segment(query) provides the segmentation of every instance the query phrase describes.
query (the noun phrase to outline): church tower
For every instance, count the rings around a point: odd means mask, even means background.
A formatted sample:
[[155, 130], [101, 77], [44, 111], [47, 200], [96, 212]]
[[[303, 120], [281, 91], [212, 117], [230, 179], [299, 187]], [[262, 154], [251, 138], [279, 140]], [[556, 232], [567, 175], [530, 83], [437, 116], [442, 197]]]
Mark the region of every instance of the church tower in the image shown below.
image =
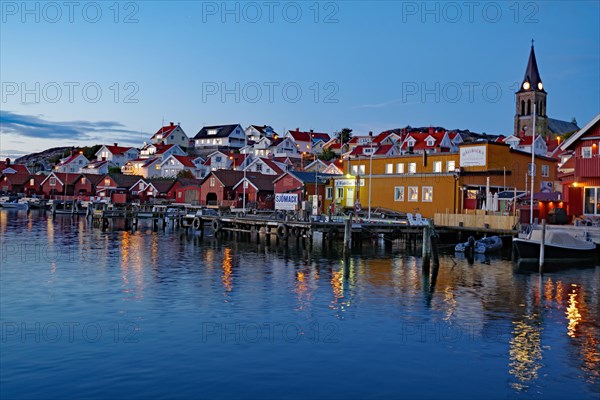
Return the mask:
[[546, 111], [546, 100], [547, 94], [542, 83], [538, 69], [532, 39], [532, 44], [528, 62], [524, 78], [519, 89], [516, 93], [516, 112], [514, 126], [514, 136], [532, 136], [533, 123], [534, 103], [536, 106], [536, 136], [541, 134], [546, 137], [548, 130], [548, 119]]

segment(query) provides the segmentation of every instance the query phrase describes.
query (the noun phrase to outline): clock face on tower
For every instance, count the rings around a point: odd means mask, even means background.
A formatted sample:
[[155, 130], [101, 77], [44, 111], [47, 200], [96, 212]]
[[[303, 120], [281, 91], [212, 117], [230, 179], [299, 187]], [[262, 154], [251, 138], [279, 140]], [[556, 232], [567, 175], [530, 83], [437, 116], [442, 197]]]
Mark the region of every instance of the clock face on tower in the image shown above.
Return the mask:
[[540, 81], [538, 84], [538, 88], [539, 90], [543, 90], [543, 85]]
[[524, 82], [522, 86], [524, 90], [528, 90], [530, 87], [530, 83], [528, 82]]

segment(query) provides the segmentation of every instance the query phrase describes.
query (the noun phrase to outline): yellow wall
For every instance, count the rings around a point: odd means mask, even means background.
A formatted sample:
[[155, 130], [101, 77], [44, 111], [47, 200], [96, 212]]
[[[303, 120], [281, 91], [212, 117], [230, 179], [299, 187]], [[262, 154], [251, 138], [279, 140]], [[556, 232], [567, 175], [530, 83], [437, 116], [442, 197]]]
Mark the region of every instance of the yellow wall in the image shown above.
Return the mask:
[[[532, 155], [515, 152], [511, 152], [509, 147], [503, 144], [485, 143], [477, 143], [463, 146], [486, 146], [486, 166], [470, 167], [463, 167], [459, 176], [448, 170], [448, 162], [453, 161], [458, 172], [460, 164], [459, 153], [440, 153], [428, 154], [425, 166], [423, 155], [405, 155], [390, 157], [374, 157], [370, 161], [368, 156], [344, 161], [344, 179], [353, 179], [353, 167], [360, 166], [359, 177], [365, 184], [359, 188], [359, 197], [362, 209], [367, 212], [369, 201], [369, 186], [372, 185], [371, 194], [371, 210], [373, 211], [378, 207], [404, 212], [419, 213], [431, 219], [435, 213], [447, 213], [461, 212], [461, 192], [459, 188], [466, 185], [485, 186], [489, 175], [491, 186], [504, 186], [504, 169], [506, 169], [506, 187], [510, 189], [516, 185], [518, 190], [525, 190], [525, 175]], [[542, 165], [548, 165], [549, 173], [543, 180], [554, 181], [554, 161], [536, 157], [537, 175], [535, 179], [536, 192], [539, 191]], [[344, 187], [344, 197], [338, 199], [337, 190], [334, 186], [334, 201], [344, 206], [348, 206], [346, 198], [348, 187]], [[404, 200], [395, 200], [395, 187], [404, 187]], [[417, 188], [417, 201], [409, 201], [409, 192], [411, 187]], [[432, 191], [431, 201], [426, 201], [423, 196], [423, 190], [429, 186]], [[441, 162], [441, 172], [434, 172], [435, 162]], [[415, 173], [409, 173], [409, 163], [414, 163], [416, 167]], [[404, 165], [404, 173], [398, 173], [397, 167], [399, 163]], [[392, 164], [392, 170], [389, 174], [388, 164]]]

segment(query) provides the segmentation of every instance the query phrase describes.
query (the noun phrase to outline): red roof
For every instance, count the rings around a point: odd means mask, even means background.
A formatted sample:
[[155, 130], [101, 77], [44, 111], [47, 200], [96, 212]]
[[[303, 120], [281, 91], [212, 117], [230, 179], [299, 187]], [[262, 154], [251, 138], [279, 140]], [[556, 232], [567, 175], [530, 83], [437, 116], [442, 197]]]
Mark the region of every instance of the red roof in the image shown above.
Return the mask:
[[67, 158], [59, 163], [58, 166], [63, 166], [68, 164], [72, 162], [77, 158], [83, 154], [79, 153], [75, 153], [73, 154], [72, 154]]
[[108, 149], [113, 155], [121, 155], [133, 148], [131, 147], [127, 147], [111, 145], [105, 145], [104, 147]]
[[280, 174], [284, 172], [274, 161], [268, 158], [263, 157], [259, 158], [275, 172], [275, 173]]
[[173, 157], [179, 161], [182, 165], [186, 167], [194, 168], [196, 167], [193, 161], [196, 158], [194, 157], [184, 156], [174, 155]]
[[2, 179], [3, 181], [6, 177], [6, 181], [10, 182], [13, 185], [18, 184], [16, 185], [25, 184], [31, 176], [32, 175], [27, 172], [19, 172], [15, 173], [11, 173], [3, 174], [4, 177]]
[[17, 173], [29, 173], [29, 171], [25, 165], [21, 164], [14, 164], [6, 165], [8, 164], [4, 161], [0, 161], [0, 172], [4, 171], [6, 168], [10, 168], [14, 169]]
[[156, 153], [154, 154], [162, 154], [174, 146], [173, 144], [156, 144], [154, 145], [156, 148]]
[[304, 132], [297, 130], [289, 131], [294, 140], [297, 141], [311, 142], [313, 138], [317, 140], [322, 140], [326, 142], [330, 140], [330, 136], [326, 133], [312, 132]]
[[383, 154], [384, 155], [388, 153], [389, 151], [393, 146], [392, 144], [388, 144], [386, 145], [382, 145], [376, 150], [375, 155], [379, 155]]
[[170, 125], [161, 127], [152, 137], [153, 140], [157, 136], [162, 134], [163, 139], [169, 136], [169, 135], [179, 126], [172, 123]]

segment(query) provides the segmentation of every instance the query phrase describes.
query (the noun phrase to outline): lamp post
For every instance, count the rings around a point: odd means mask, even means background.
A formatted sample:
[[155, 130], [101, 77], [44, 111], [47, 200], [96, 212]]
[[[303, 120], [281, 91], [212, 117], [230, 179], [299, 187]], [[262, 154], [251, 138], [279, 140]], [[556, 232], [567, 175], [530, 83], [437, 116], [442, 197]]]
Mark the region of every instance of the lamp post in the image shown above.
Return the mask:
[[[246, 178], [246, 168], [243, 168], [243, 204], [243, 215], [245, 215], [246, 211], [246, 183], [247, 185]], [[247, 147], [247, 136], [245, 132], [244, 133], [244, 147]]]
[[533, 223], [533, 212], [534, 190], [534, 186], [535, 164], [535, 145], [536, 123], [536, 104], [534, 101], [533, 108], [532, 140], [531, 147], [531, 165], [530, 169], [531, 183], [530, 188], [531, 192], [530, 197], [530, 225], [534, 224]]
[[460, 177], [460, 171], [456, 171], [456, 169], [453, 173], [454, 183], [454, 213], [457, 214], [457, 208], [456, 210], [457, 204], [456, 200], [457, 188], [457, 184]]

